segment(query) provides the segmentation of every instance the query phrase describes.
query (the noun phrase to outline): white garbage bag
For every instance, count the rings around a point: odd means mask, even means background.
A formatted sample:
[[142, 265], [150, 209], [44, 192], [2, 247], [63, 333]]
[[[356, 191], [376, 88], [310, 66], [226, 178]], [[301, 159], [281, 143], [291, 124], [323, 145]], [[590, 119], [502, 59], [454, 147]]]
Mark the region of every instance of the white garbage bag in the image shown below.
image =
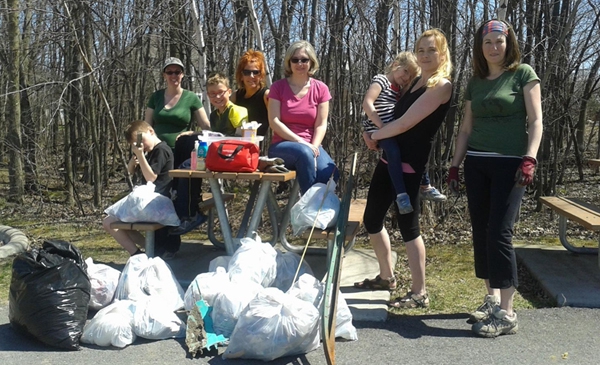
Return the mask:
[[324, 229], [335, 225], [340, 208], [340, 201], [335, 192], [336, 184], [331, 178], [328, 184], [317, 183], [308, 189], [302, 196], [299, 201], [295, 203], [291, 210], [291, 223], [294, 235], [299, 235], [305, 230], [311, 228], [314, 224], [315, 228]]
[[227, 272], [228, 272], [232, 283], [254, 282], [266, 287], [270, 286], [275, 279], [277, 270], [276, 251], [269, 243], [262, 243], [260, 239], [242, 238], [241, 245], [234, 253], [229, 264]]
[[187, 289], [184, 296], [184, 306], [187, 311], [191, 310], [199, 300], [204, 300], [209, 306], [213, 306], [216, 295], [226, 289], [231, 284], [230, 281], [229, 276], [223, 267], [217, 267], [216, 272], [211, 272], [199, 274], [195, 278], [190, 284]]
[[265, 288], [255, 297], [241, 314], [236, 325], [227, 348], [223, 355], [225, 359], [237, 358], [256, 359], [268, 361], [285, 356], [308, 353], [319, 347], [320, 339], [318, 323], [319, 317], [319, 312], [313, 305], [283, 292], [276, 288]]
[[85, 260], [87, 267], [87, 271], [91, 285], [90, 300], [89, 307], [95, 310], [99, 310], [109, 305], [113, 300], [121, 272], [118, 270], [105, 264], [96, 264], [91, 257], [90, 257]]
[[127, 300], [115, 302], [97, 312], [95, 316], [85, 325], [80, 341], [83, 343], [92, 344], [105, 347], [111, 345], [117, 347], [122, 348], [134, 342], [136, 338], [133, 328], [133, 318], [135, 310], [135, 302]]

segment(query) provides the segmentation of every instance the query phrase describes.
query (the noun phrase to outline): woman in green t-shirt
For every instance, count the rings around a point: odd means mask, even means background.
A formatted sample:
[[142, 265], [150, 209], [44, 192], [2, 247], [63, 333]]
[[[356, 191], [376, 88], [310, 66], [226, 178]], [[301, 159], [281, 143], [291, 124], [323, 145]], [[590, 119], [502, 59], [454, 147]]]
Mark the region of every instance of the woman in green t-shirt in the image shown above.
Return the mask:
[[487, 293], [483, 302], [470, 316], [468, 323], [472, 324], [472, 331], [483, 337], [496, 337], [500, 335], [517, 333], [518, 327], [517, 317], [513, 309], [513, 297], [518, 283], [516, 257], [512, 244], [513, 227], [526, 186], [532, 183], [536, 164], [536, 157], [542, 134], [542, 116], [540, 82], [534, 70], [528, 65], [520, 63], [520, 52], [514, 31], [508, 23], [496, 19], [483, 23], [474, 38], [473, 59], [474, 75], [467, 85], [464, 118], [457, 138], [455, 151], [448, 177], [448, 184], [451, 191], [458, 194], [459, 166], [464, 158], [465, 182], [473, 235], [475, 275], [486, 282]]
[[[163, 76], [167, 88], [154, 92], [149, 99], [145, 115], [145, 121], [153, 127], [158, 137], [174, 150], [176, 140], [181, 137], [194, 134], [192, 121], [194, 120], [200, 129], [210, 129], [209, 121], [201, 101], [195, 93], [182, 88], [181, 83], [184, 76], [184, 65], [178, 58], [168, 57], [163, 66]], [[189, 156], [190, 151], [175, 151], [175, 168]]]

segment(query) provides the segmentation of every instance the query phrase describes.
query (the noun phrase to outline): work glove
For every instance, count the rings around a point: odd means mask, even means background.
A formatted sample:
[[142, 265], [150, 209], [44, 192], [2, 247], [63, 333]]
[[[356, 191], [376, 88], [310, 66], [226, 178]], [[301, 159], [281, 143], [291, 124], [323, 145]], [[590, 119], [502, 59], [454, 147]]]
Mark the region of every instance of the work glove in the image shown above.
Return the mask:
[[523, 156], [522, 162], [516, 172], [515, 176], [515, 180], [517, 184], [522, 186], [526, 186], [532, 183], [536, 165], [537, 165], [537, 161], [534, 157], [528, 156]]
[[267, 166], [264, 171], [264, 172], [271, 173], [286, 173], [290, 171], [283, 165], [274, 165], [272, 166]]
[[448, 187], [450, 191], [453, 195], [459, 195], [459, 167], [455, 166], [451, 166], [449, 170], [448, 176], [446, 182], [447, 180]]
[[266, 172], [286, 172], [290, 171], [284, 166], [284, 159], [276, 157], [274, 158], [270, 158], [266, 156], [260, 156], [258, 166], [259, 171]]

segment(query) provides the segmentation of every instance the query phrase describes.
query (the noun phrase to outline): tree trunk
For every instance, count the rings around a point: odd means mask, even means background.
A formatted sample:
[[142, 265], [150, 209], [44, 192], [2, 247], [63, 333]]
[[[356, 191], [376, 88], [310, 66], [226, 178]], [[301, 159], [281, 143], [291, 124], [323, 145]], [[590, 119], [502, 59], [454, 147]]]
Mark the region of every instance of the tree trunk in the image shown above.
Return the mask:
[[21, 135], [21, 112], [19, 86], [21, 57], [20, 46], [19, 15], [19, 1], [15, 0], [7, 0], [8, 11], [6, 13], [6, 18], [8, 38], [7, 40], [9, 52], [7, 56], [10, 66], [7, 71], [8, 77], [8, 93], [7, 112], [10, 117], [8, 121], [7, 141], [9, 160], [9, 200], [19, 203], [23, 203], [25, 180], [23, 166], [23, 149]]

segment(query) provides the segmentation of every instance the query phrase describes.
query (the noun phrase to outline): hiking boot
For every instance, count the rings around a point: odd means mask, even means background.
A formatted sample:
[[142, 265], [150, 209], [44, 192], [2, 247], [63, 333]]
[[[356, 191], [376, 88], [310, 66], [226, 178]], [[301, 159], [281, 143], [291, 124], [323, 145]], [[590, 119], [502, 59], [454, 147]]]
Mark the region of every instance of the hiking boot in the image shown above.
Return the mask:
[[501, 309], [499, 306], [496, 306], [489, 318], [483, 321], [473, 324], [472, 331], [479, 336], [491, 338], [506, 334], [515, 334], [518, 330], [518, 321], [516, 311], [513, 315], [513, 318], [508, 317], [506, 310]]
[[482, 321], [485, 321], [492, 314], [494, 307], [499, 306], [500, 304], [500, 300], [497, 296], [493, 295], [486, 295], [483, 302], [474, 312], [470, 313], [469, 320], [468, 318], [467, 323], [472, 324]]
[[410, 201], [410, 198], [407, 193], [402, 193], [397, 195], [396, 202], [400, 214], [407, 214], [413, 212], [413, 208]]
[[181, 220], [180, 225], [169, 230], [169, 235], [182, 235], [189, 232], [199, 226], [207, 220], [207, 216], [201, 213], [198, 213], [194, 216], [189, 218], [185, 218]]
[[434, 187], [430, 187], [430, 188], [424, 190], [422, 189], [421, 188], [419, 193], [422, 200], [428, 200], [438, 202], [442, 202], [447, 200], [447, 196], [443, 194]]

